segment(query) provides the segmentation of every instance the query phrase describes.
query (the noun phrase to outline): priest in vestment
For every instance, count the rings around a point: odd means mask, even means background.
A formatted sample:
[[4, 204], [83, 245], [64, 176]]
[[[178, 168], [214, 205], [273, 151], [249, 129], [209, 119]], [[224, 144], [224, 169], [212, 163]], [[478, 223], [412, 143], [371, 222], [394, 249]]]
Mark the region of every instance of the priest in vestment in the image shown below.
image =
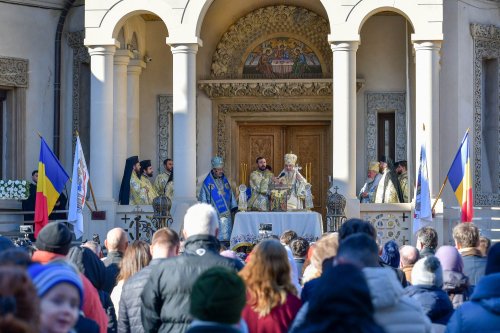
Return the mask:
[[262, 157], [258, 157], [256, 161], [258, 169], [254, 171], [250, 174], [249, 182], [251, 190], [251, 197], [248, 202], [248, 209], [255, 211], [269, 211], [269, 185], [272, 180], [274, 176], [272, 172], [267, 168], [267, 163], [266, 159]]
[[131, 178], [130, 187], [131, 187], [130, 204], [133, 205], [150, 205], [153, 203], [153, 199], [157, 197], [158, 195], [151, 182], [149, 178], [152, 177], [153, 173], [152, 165], [150, 160], [144, 160], [140, 162], [142, 174], [138, 177], [133, 174]]
[[377, 189], [380, 180], [382, 176], [380, 173], [380, 162], [370, 162], [367, 174], [367, 179], [364, 185], [361, 189], [359, 193], [358, 197], [361, 203], [373, 203], [375, 199], [375, 193]]
[[393, 164], [391, 159], [385, 156], [381, 156], [380, 161], [380, 166], [382, 177], [380, 180], [375, 193], [375, 203], [399, 203], [404, 202], [403, 194], [401, 190], [399, 181], [397, 175], [393, 169]]
[[300, 210], [305, 208], [303, 203], [306, 196], [306, 185], [308, 185], [307, 180], [299, 173], [299, 168], [296, 164], [297, 160], [297, 155], [291, 153], [284, 155], [284, 162], [285, 166], [279, 175], [277, 181], [281, 184], [287, 185], [290, 189], [290, 193], [289, 197], [287, 201], [287, 211]]
[[140, 175], [140, 164], [138, 156], [132, 156], [127, 158], [125, 166], [121, 184], [119, 194], [119, 205], [129, 205], [132, 192], [132, 184], [137, 182]]
[[173, 200], [173, 160], [168, 158], [163, 161], [165, 171], [156, 177], [154, 185], [156, 192], [160, 195], [166, 196], [171, 200]]
[[229, 243], [232, 230], [232, 217], [231, 212], [236, 210], [238, 208], [234, 194], [227, 179], [224, 175], [223, 170], [224, 163], [221, 157], [216, 156], [211, 160], [212, 169], [206, 177], [203, 183], [198, 197], [198, 201], [210, 204], [216, 209], [219, 218], [218, 235], [218, 240]]

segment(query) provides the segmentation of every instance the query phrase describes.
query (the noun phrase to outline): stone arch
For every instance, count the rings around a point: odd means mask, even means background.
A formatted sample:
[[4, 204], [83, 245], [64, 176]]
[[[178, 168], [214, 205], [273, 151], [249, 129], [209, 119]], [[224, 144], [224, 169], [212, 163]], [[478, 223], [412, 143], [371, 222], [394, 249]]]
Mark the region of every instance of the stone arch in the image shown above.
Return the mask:
[[172, 15], [173, 11], [166, 1], [155, 2], [149, 1], [123, 0], [112, 7], [104, 14], [99, 23], [98, 27], [98, 33], [94, 32], [92, 36], [100, 35], [99, 39], [112, 39], [116, 38], [120, 30], [123, 26], [127, 19], [140, 14], [153, 14], [159, 17], [166, 26], [168, 31], [171, 31], [175, 22], [174, 16]]
[[359, 41], [359, 33], [364, 23], [372, 16], [380, 12], [387, 11], [395, 12], [406, 18], [410, 23], [414, 31], [413, 40], [442, 40], [443, 5], [442, 1], [424, 2], [418, 0], [410, 1], [376, 0], [347, 1], [347, 3], [334, 2], [322, 0], [329, 15], [332, 19], [331, 23], [332, 29], [329, 41]]
[[329, 24], [324, 18], [305, 8], [283, 5], [263, 7], [251, 12], [238, 20], [223, 34], [217, 46], [212, 59], [211, 77], [218, 78], [238, 77], [241, 64], [250, 45], [269, 36], [281, 33], [292, 36], [300, 40], [305, 41], [317, 51], [323, 61], [324, 74], [331, 74], [332, 54], [327, 39], [327, 35], [329, 31]]

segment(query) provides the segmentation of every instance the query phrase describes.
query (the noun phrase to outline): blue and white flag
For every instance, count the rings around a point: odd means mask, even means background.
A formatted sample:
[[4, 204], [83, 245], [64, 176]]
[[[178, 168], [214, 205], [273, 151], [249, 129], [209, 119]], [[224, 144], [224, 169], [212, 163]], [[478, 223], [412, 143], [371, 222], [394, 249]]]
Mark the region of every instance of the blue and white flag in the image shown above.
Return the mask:
[[89, 175], [79, 137], [77, 136], [72, 177], [72, 182], [69, 206], [69, 215], [68, 220], [74, 227], [74, 232], [77, 240], [83, 235], [83, 209], [85, 205], [86, 197], [88, 188], [87, 186], [89, 179]]
[[413, 224], [413, 233], [415, 233], [422, 227], [429, 225], [432, 221], [432, 214], [430, 193], [427, 163], [425, 142], [422, 142], [418, 169], [416, 177], [415, 198], [415, 204]]

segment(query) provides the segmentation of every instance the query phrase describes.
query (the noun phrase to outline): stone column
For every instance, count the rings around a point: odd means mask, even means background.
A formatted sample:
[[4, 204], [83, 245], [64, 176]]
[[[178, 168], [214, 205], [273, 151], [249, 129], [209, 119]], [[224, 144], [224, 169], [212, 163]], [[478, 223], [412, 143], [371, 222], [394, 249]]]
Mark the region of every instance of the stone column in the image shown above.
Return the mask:
[[359, 43], [356, 41], [332, 41], [331, 46], [333, 53], [333, 154], [333, 177], [334, 185], [339, 187], [338, 192], [345, 196], [347, 200], [346, 214], [347, 218], [359, 216], [359, 202], [356, 197], [356, 82], [356, 53]]
[[129, 139], [128, 142], [128, 149], [127, 156], [140, 155], [140, 103], [140, 75], [143, 69], [147, 65], [141, 60], [134, 59], [129, 62], [127, 73], [127, 134]]
[[114, 89], [113, 93], [114, 105], [113, 120], [114, 124], [113, 131], [113, 197], [117, 200], [123, 172], [125, 161], [127, 157], [127, 88], [127, 66], [130, 61], [131, 52], [127, 50], [117, 50], [114, 57]]
[[116, 45], [93, 46], [92, 44], [89, 48], [89, 54], [91, 58], [91, 100], [90, 107], [91, 111], [90, 138], [90, 173], [95, 195], [97, 200], [108, 201], [113, 201], [113, 179], [106, 170], [113, 165], [113, 61]]
[[[416, 90], [415, 94], [416, 106], [415, 114], [416, 154], [416, 165], [418, 165], [421, 141], [424, 139], [427, 147], [427, 163], [430, 186], [431, 197], [434, 198], [438, 195], [440, 185], [439, 170], [439, 79], [440, 64], [439, 66], [441, 41], [414, 41], [416, 63]], [[425, 134], [423, 130], [422, 124], [425, 124]]]
[[171, 49], [173, 57], [173, 155], [175, 175], [174, 188], [174, 199], [173, 216], [175, 225], [179, 230], [182, 223], [184, 214], [188, 207], [196, 201], [196, 56], [199, 44], [193, 43], [188, 44], [171, 44]]

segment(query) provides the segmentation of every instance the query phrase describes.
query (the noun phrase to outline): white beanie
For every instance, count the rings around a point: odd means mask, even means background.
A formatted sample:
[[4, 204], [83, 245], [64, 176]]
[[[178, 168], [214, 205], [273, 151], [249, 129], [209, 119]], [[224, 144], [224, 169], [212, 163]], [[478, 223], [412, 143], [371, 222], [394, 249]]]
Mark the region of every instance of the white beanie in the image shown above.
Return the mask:
[[411, 277], [413, 285], [422, 285], [433, 286], [441, 288], [443, 284], [443, 271], [439, 259], [432, 255], [419, 260], [415, 264], [412, 270]]

